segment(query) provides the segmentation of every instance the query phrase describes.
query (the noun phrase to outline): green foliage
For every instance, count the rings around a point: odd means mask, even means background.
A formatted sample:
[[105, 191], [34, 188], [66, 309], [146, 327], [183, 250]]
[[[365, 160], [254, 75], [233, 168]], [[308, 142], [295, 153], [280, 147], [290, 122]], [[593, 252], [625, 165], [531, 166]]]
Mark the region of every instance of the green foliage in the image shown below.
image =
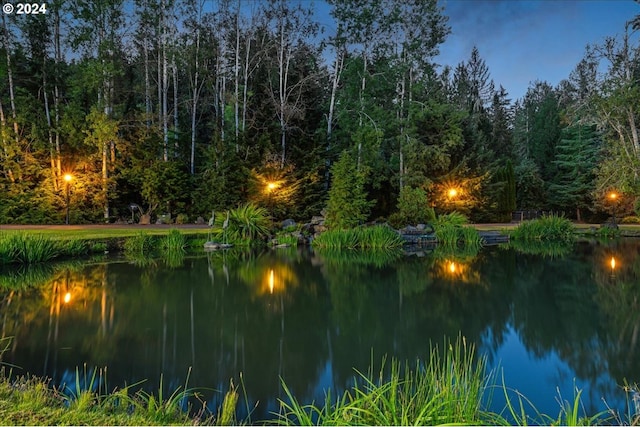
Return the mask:
[[558, 170], [549, 187], [556, 205], [561, 208], [575, 209], [577, 220], [581, 220], [580, 210], [589, 209], [592, 205], [590, 196], [594, 187], [595, 171], [600, 142], [594, 126], [576, 125], [562, 130], [563, 138], [557, 146], [554, 163]]
[[202, 170], [197, 176], [197, 182], [195, 191], [193, 195], [195, 209], [198, 213], [216, 211], [221, 211], [230, 206], [237, 206], [247, 198], [245, 193], [250, 174], [249, 164], [243, 163], [235, 151], [226, 149], [220, 141], [215, 140], [204, 154], [205, 163]]
[[326, 224], [329, 229], [347, 229], [352, 228], [362, 223], [367, 219], [372, 202], [367, 201], [367, 194], [364, 188], [365, 179], [365, 175], [362, 171], [357, 169], [355, 162], [349, 153], [344, 151], [337, 162], [332, 166], [332, 178], [326, 212]]
[[621, 224], [640, 224], [640, 216], [627, 216], [623, 218], [620, 221]]
[[413, 225], [431, 223], [435, 218], [435, 213], [428, 200], [426, 192], [420, 188], [412, 188], [405, 185], [400, 192], [397, 205], [398, 211], [392, 215], [389, 219], [390, 224], [396, 228], [399, 228], [406, 225]]
[[295, 235], [291, 234], [291, 232], [285, 231], [284, 230], [276, 233], [275, 239], [277, 242], [277, 244], [293, 246], [297, 246], [298, 244], [298, 237]]
[[506, 165], [498, 170], [496, 177], [497, 181], [502, 184], [502, 187], [498, 197], [497, 210], [500, 216], [501, 221], [511, 221], [511, 214], [516, 208], [516, 184], [514, 167], [512, 163], [509, 159]]
[[333, 267], [341, 267], [347, 269], [352, 269], [354, 265], [371, 266], [381, 268], [386, 266], [400, 259], [403, 255], [401, 248], [356, 250], [331, 248], [327, 247], [319, 247], [315, 249], [325, 262]]
[[32, 235], [23, 234], [19, 235], [0, 236], [0, 260], [6, 263], [12, 262], [26, 264], [40, 263], [49, 261], [61, 255], [62, 251], [62, 245], [41, 235]]
[[573, 244], [571, 241], [557, 240], [534, 240], [528, 239], [524, 240], [514, 239], [510, 239], [508, 247], [513, 248], [518, 252], [524, 254], [541, 255], [545, 257], [556, 258], [561, 258], [569, 254], [573, 249]]
[[469, 248], [477, 248], [482, 245], [482, 241], [478, 232], [474, 227], [463, 226], [469, 222], [465, 215], [458, 212], [454, 212], [437, 217], [433, 224], [439, 247], [442, 246], [450, 250], [460, 248], [460, 249]]
[[441, 215], [437, 217], [433, 223], [434, 227], [439, 227], [451, 225], [452, 226], [462, 226], [468, 224], [468, 218], [463, 214], [455, 211], [448, 214]]
[[167, 252], [178, 251], [183, 252], [188, 244], [186, 236], [176, 229], [171, 229], [169, 233], [160, 240], [160, 246], [163, 251]]
[[189, 222], [189, 217], [187, 214], [181, 213], [176, 216], [175, 224], [188, 224]]
[[149, 206], [149, 211], [154, 211], [159, 208], [164, 211], [165, 208], [169, 214], [174, 210], [182, 210], [189, 199], [190, 195], [189, 184], [190, 178], [181, 163], [174, 161], [158, 161], [153, 162], [151, 166], [145, 168], [141, 188], [141, 194], [145, 201]]
[[374, 371], [373, 362], [367, 374], [357, 371], [355, 385], [336, 398], [327, 393], [324, 406], [302, 405], [296, 400], [287, 386], [283, 383], [287, 401], [280, 400], [279, 425], [308, 425], [313, 422], [319, 425], [434, 425], [462, 423], [477, 424], [495, 424], [494, 416], [483, 409], [483, 397], [491, 383], [491, 377], [486, 375], [486, 357], [475, 360], [473, 345], [468, 345], [463, 337], [453, 343], [445, 341], [443, 349], [432, 345], [428, 360], [403, 363], [393, 357], [388, 365], [384, 357], [379, 372]]
[[[215, 223], [212, 227], [211, 232], [216, 240], [227, 243], [232, 243], [238, 245], [247, 245], [264, 239], [270, 235], [270, 217], [266, 209], [249, 203], [227, 212], [227, 215], [220, 214], [216, 214]], [[228, 223], [225, 229], [225, 222]]]
[[361, 227], [343, 230], [329, 230], [319, 235], [313, 240], [312, 245], [317, 248], [340, 249], [385, 249], [401, 247], [404, 242], [397, 232], [388, 227], [379, 225], [370, 227]]
[[155, 249], [156, 244], [155, 237], [143, 232], [139, 232], [137, 235], [127, 238], [124, 243], [124, 247], [125, 253], [129, 256], [143, 255], [148, 254]]
[[543, 240], [544, 241], [572, 241], [574, 238], [575, 228], [571, 221], [561, 216], [553, 215], [549, 215], [536, 219], [523, 222], [511, 232], [511, 238], [516, 240], [529, 241]]
[[539, 209], [546, 206], [545, 188], [545, 184], [540, 175], [540, 171], [537, 165], [532, 161], [528, 159], [524, 159], [515, 169], [517, 193], [516, 191], [517, 206], [521, 209]]

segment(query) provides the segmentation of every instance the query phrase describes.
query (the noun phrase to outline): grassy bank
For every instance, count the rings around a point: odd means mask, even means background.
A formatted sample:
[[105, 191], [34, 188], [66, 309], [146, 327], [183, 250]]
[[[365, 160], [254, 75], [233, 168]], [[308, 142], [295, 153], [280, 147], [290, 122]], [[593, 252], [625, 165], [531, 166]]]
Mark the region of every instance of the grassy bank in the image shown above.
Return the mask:
[[[487, 357], [476, 357], [474, 346], [467, 343], [463, 337], [453, 342], [445, 341], [443, 346], [432, 346], [426, 360], [407, 362], [383, 358], [379, 368], [375, 369], [373, 359], [368, 372], [355, 371], [355, 384], [339, 395], [327, 389], [324, 401], [305, 404], [298, 401], [286, 384], [282, 382], [283, 398], [278, 400], [279, 409], [272, 420], [237, 419], [236, 412], [242, 390], [231, 384], [220, 406], [212, 412], [206, 409], [196, 390], [188, 388], [187, 382], [170, 396], [162, 396], [162, 383], [156, 395], [135, 389], [137, 385], [107, 391], [102, 371], [81, 382], [87, 385], [83, 390], [79, 382], [64, 388], [65, 392], [49, 387], [47, 380], [24, 377], [11, 379], [5, 370], [0, 371], [0, 421], [6, 425], [255, 425], [262, 424], [295, 425], [527, 425], [535, 424], [550, 425], [638, 425], [638, 414], [631, 413], [620, 415], [609, 411], [593, 415], [585, 413], [580, 391], [576, 390], [571, 400], [558, 399], [559, 407], [557, 415], [540, 414], [526, 397], [495, 382], [496, 375], [486, 371]], [[495, 392], [503, 394], [507, 402], [503, 410], [497, 413], [487, 409]], [[627, 387], [630, 405], [637, 387]], [[201, 407], [187, 406], [186, 401], [197, 402]]]
[[210, 230], [206, 225], [197, 227], [193, 226], [186, 227], [174, 226], [158, 226], [154, 225], [144, 226], [134, 226], [130, 225], [116, 226], [117, 225], [61, 226], [26, 226], [20, 227], [10, 226], [0, 226], [0, 236], [23, 235], [38, 235], [57, 240], [71, 240], [75, 239], [86, 240], [97, 240], [120, 239], [134, 236], [142, 233], [154, 236], [162, 236], [167, 235], [172, 229], [177, 229], [182, 233], [186, 235], [195, 235], [204, 237], [205, 239]]
[[187, 234], [173, 228], [154, 230], [154, 233], [139, 230], [126, 230], [126, 235], [122, 236], [122, 230], [109, 230], [109, 237], [104, 237], [104, 229], [99, 233], [95, 233], [90, 230], [82, 230], [73, 237], [61, 234], [57, 231], [52, 230], [48, 233], [40, 233], [44, 230], [25, 231], [21, 230], [14, 230], [10, 232], [0, 231], [0, 266], [4, 265], [19, 264], [26, 265], [43, 263], [56, 260], [76, 258], [104, 252], [110, 250], [123, 250], [130, 254], [138, 256], [146, 256], [155, 252], [160, 252], [165, 255], [177, 255], [189, 247], [201, 247], [206, 239], [206, 233], [191, 233]]

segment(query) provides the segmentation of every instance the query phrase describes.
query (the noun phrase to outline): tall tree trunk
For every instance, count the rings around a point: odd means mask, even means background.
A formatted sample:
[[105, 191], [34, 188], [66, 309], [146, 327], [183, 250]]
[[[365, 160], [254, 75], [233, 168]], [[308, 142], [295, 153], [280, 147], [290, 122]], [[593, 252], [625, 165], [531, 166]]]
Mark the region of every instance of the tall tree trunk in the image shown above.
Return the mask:
[[[168, 162], [168, 147], [169, 143], [168, 128], [168, 71], [167, 46], [166, 37], [167, 37], [164, 19], [162, 21], [162, 49], [161, 53], [162, 57], [162, 84], [161, 82], [162, 90], [162, 113], [163, 145], [163, 160]], [[164, 14], [165, 1], [163, 1], [163, 16]]]
[[178, 118], [178, 79], [177, 66], [175, 57], [175, 53], [173, 53], [172, 56], [173, 98], [173, 117], [174, 121], [173, 126], [174, 152], [174, 157], [178, 155], [179, 151], [179, 146], [178, 131], [179, 127]]
[[47, 122], [47, 127], [49, 147], [52, 185], [55, 192], [58, 192], [58, 177], [56, 171], [56, 154], [53, 133], [51, 115], [48, 97], [48, 89], [46, 67], [46, 58], [43, 62], [42, 77], [43, 91], [45, 114]]
[[330, 161], [330, 153], [332, 146], [332, 133], [335, 107], [340, 78], [344, 62], [345, 53], [344, 50], [336, 48], [336, 57], [334, 63], [334, 68], [332, 78], [332, 85], [327, 123], [327, 140], [325, 164], [325, 189], [329, 188], [331, 162]]
[[16, 110], [12, 67], [11, 60], [11, 51], [10, 46], [12, 45], [6, 21], [4, 12], [2, 15], [2, 20], [4, 37], [3, 37], [6, 56], [7, 74], [9, 88], [11, 115], [13, 123], [14, 136], [16, 145], [19, 143], [19, 128], [17, 120], [17, 114]]
[[239, 141], [238, 143], [239, 135], [239, 81], [240, 59], [240, 11], [241, 1], [238, 0], [238, 7], [236, 12], [235, 23], [236, 30], [235, 34], [236, 38], [235, 49], [234, 80], [234, 120], [235, 140], [236, 154], [239, 150]]
[[55, 66], [54, 87], [54, 109], [55, 131], [56, 168], [58, 177], [62, 175], [61, 160], [60, 127], [60, 94], [58, 82], [59, 81], [60, 65], [63, 61], [60, 37], [60, 14], [59, 7], [54, 8], [54, 35], [53, 39], [54, 43], [54, 62]]
[[200, 5], [198, 12], [198, 22], [196, 25], [195, 45], [194, 72], [192, 88], [191, 128], [191, 138], [190, 161], [190, 171], [191, 175], [195, 175], [195, 162], [196, 140], [196, 127], [198, 102], [200, 91], [200, 83], [199, 79], [200, 69], [200, 63], [199, 59], [200, 51], [200, 31], [202, 7]]
[[[149, 40], [145, 33], [143, 44], [144, 66], [145, 94], [145, 122], [147, 130], [149, 130], [151, 123], [152, 108], [151, 93], [150, 71], [149, 62]], [[147, 7], [148, 2], [145, 2], [145, 11]]]

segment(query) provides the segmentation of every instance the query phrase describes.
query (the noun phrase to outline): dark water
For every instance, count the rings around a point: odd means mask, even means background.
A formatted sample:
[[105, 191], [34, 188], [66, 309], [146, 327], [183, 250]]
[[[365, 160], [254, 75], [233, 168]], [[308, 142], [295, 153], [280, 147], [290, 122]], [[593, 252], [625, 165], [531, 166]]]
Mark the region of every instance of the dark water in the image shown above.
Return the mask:
[[[25, 372], [52, 377], [55, 384], [74, 384], [76, 370], [107, 367], [108, 389], [146, 379], [147, 390], [156, 392], [161, 382], [168, 391], [189, 381], [188, 387], [201, 388], [212, 408], [220, 402], [223, 391], [242, 376], [251, 407], [258, 403], [251, 420], [268, 419], [282, 394], [280, 376], [300, 401], [322, 400], [326, 388], [341, 390], [353, 382], [354, 368], [364, 371], [385, 354], [408, 360], [427, 357], [431, 343], [442, 343], [445, 336], [454, 339], [460, 334], [477, 345], [478, 353], [487, 356], [491, 367], [499, 367], [499, 380], [526, 395], [540, 412], [558, 416], [558, 397], [572, 402], [574, 387], [582, 388], [585, 411], [591, 415], [609, 406], [623, 411], [627, 398], [621, 384], [640, 382], [640, 355], [637, 342], [640, 325], [640, 243], [632, 239], [609, 244], [580, 243], [564, 254], [537, 255], [500, 247], [489, 247], [462, 257], [435, 253], [394, 259], [367, 255], [321, 256], [306, 249], [274, 251], [257, 254], [226, 252], [193, 258], [136, 262], [123, 260], [20, 273], [31, 286], [26, 291], [0, 291], [0, 317], [3, 337], [12, 337], [11, 348], [2, 355], [3, 361], [20, 367]], [[503, 400], [498, 392], [493, 401], [494, 410], [500, 410]], [[5, 271], [2, 280], [20, 282]]]

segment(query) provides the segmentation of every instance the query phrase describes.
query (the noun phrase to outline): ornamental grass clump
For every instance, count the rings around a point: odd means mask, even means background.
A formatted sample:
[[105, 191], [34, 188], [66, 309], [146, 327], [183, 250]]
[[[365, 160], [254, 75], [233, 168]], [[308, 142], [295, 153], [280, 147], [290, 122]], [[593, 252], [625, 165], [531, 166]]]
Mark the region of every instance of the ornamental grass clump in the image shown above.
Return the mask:
[[341, 229], [329, 230], [319, 235], [313, 240], [312, 245], [317, 248], [330, 249], [389, 249], [401, 247], [404, 242], [398, 233], [389, 227], [380, 225], [369, 227], [361, 227], [349, 229]]
[[11, 234], [13, 235], [3, 236], [0, 239], [0, 261], [4, 264], [15, 263], [30, 264], [46, 262], [64, 254], [64, 248], [62, 244], [41, 235]]
[[216, 215], [212, 226], [211, 233], [215, 240], [224, 243], [231, 243], [237, 245], [248, 245], [257, 241], [261, 241], [270, 235], [271, 222], [269, 213], [265, 208], [249, 203], [228, 211], [226, 215], [222, 214]]
[[467, 218], [462, 214], [457, 212], [453, 212], [448, 214], [439, 216], [433, 223], [438, 244], [440, 246], [451, 249], [455, 249], [461, 247], [480, 247], [482, 244], [482, 240], [477, 230], [473, 227], [465, 226], [468, 222]]
[[565, 217], [552, 214], [535, 219], [522, 222], [519, 226], [512, 231], [511, 236], [514, 240], [533, 241], [573, 241], [575, 233], [575, 228], [571, 221]]
[[381, 368], [376, 372], [372, 366], [366, 374], [356, 370], [355, 386], [335, 398], [328, 392], [322, 405], [301, 405], [283, 382], [283, 387], [287, 400], [280, 400], [280, 410], [277, 421], [280, 425], [391, 425], [494, 424], [498, 421], [495, 415], [485, 410], [484, 405], [493, 376], [486, 374], [487, 357], [480, 357], [476, 360], [474, 346], [467, 343], [463, 337], [453, 343], [446, 341], [442, 349], [432, 346], [428, 360], [409, 363], [392, 358], [389, 364], [383, 359]]
[[156, 243], [154, 237], [144, 232], [137, 233], [137, 235], [127, 238], [124, 243], [124, 248], [126, 256], [131, 256], [144, 255], [149, 253], [154, 250]]
[[160, 244], [161, 249], [165, 252], [184, 252], [188, 244], [186, 236], [176, 229], [171, 229], [168, 234], [161, 239]]

